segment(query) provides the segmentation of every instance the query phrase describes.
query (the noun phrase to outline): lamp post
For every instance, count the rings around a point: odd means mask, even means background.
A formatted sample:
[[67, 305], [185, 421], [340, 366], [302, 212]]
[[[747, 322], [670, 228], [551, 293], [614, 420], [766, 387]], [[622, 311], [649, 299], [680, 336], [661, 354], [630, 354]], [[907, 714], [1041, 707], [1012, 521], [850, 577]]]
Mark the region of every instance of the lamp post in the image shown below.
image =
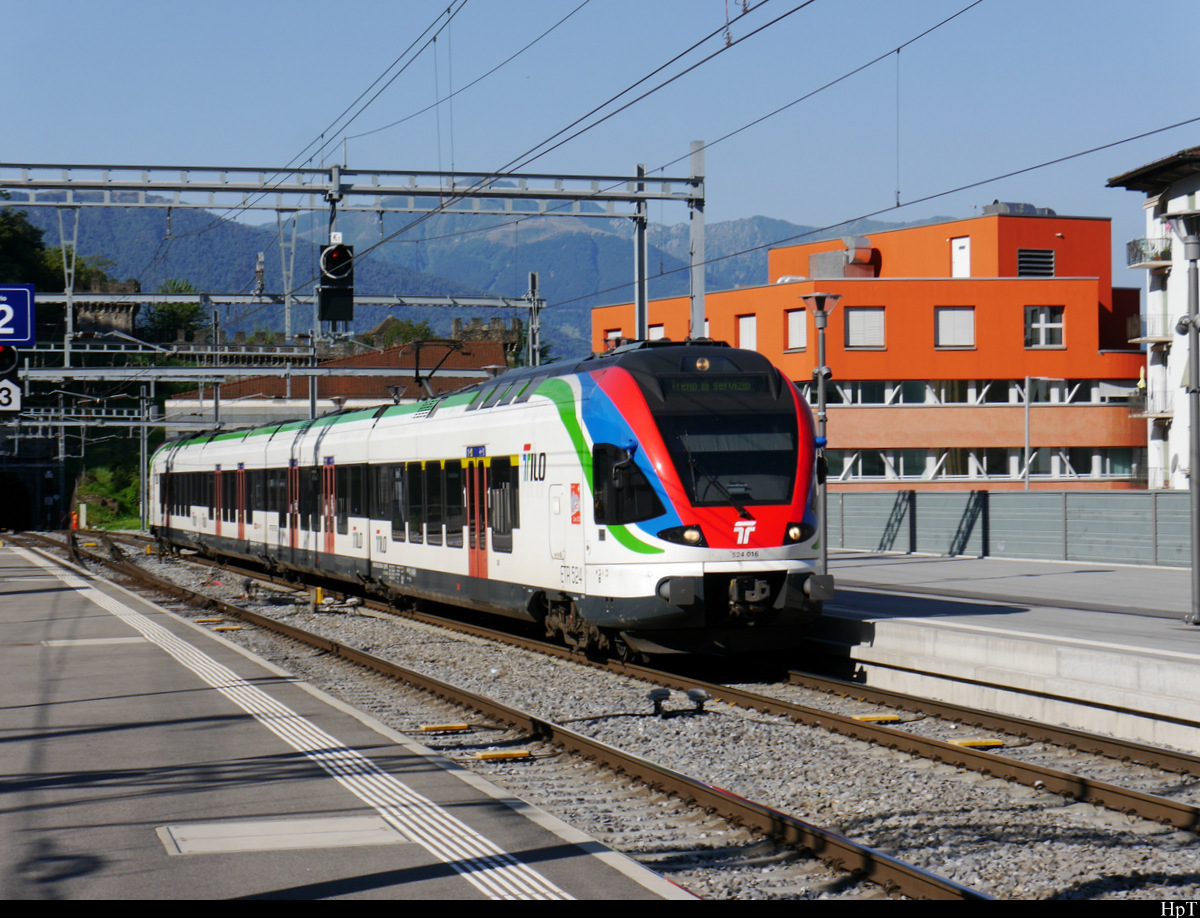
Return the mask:
[[1189, 487], [1191, 499], [1191, 607], [1184, 620], [1187, 624], [1200, 625], [1200, 274], [1197, 263], [1200, 259], [1200, 211], [1188, 210], [1164, 215], [1173, 231], [1184, 244], [1184, 253], [1188, 263], [1188, 313], [1178, 321], [1177, 331], [1187, 334], [1189, 350], [1188, 396], [1189, 404]]
[[826, 331], [829, 315], [841, 298], [840, 294], [814, 292], [800, 296], [807, 308], [813, 311], [818, 340], [818, 365], [813, 372], [818, 394], [816, 451], [819, 471], [818, 484], [819, 542], [818, 575], [824, 576], [828, 574], [827, 509], [827, 464], [825, 454], [826, 442], [826, 385], [831, 376], [830, 368], [826, 364]]

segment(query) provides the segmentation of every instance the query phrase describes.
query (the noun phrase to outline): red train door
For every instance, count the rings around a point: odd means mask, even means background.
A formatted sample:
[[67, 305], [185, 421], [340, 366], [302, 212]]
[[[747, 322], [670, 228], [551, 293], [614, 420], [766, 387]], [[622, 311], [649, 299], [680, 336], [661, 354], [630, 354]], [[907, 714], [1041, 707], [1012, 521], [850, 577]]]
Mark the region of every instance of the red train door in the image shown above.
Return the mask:
[[335, 487], [335, 472], [334, 457], [325, 457], [322, 469], [322, 508], [324, 535], [324, 551], [332, 555], [335, 550], [335, 520], [336, 510]]
[[483, 459], [466, 461], [464, 470], [466, 477], [466, 504], [465, 511], [468, 525], [467, 542], [469, 557], [469, 576], [474, 577], [487, 578], [487, 504], [486, 471]]

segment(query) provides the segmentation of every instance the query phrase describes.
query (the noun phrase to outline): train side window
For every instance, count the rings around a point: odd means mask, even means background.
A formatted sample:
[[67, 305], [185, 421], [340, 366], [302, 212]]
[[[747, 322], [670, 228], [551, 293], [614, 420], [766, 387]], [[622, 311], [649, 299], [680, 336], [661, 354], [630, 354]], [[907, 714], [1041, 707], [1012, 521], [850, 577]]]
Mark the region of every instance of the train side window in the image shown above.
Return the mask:
[[254, 470], [247, 473], [250, 479], [249, 510], [254, 511], [266, 510], [266, 478], [267, 472], [263, 470]]
[[425, 467], [425, 504], [426, 540], [429, 545], [441, 545], [443, 541], [443, 496], [442, 467], [439, 461], [427, 461]]
[[405, 541], [405, 525], [407, 510], [405, 503], [404, 472], [404, 465], [397, 464], [385, 467], [386, 475], [384, 476], [389, 488], [388, 496], [389, 500], [389, 516], [392, 526], [392, 540], [401, 542]]
[[593, 452], [593, 490], [595, 522], [599, 524], [620, 525], [652, 519], [665, 513], [665, 509], [646, 476], [626, 450], [613, 444], [601, 443], [595, 445]]
[[518, 499], [518, 479], [519, 467], [514, 465], [508, 457], [497, 457], [492, 459], [488, 469], [489, 507], [489, 521], [492, 532], [491, 546], [493, 551], [511, 553], [513, 549], [512, 533], [519, 523], [517, 515]]
[[463, 528], [465, 524], [465, 516], [462, 465], [461, 460], [451, 460], [444, 463], [446, 546], [460, 548], [463, 544]]
[[390, 484], [390, 466], [380, 465], [368, 465], [367, 470], [367, 490], [368, 494], [366, 515], [373, 520], [388, 519], [389, 504], [388, 497], [388, 492]]
[[424, 476], [421, 462], [411, 462], [406, 465], [405, 481], [408, 487], [408, 531], [409, 541], [415, 543], [423, 543], [424, 501]]
[[351, 466], [337, 465], [335, 473], [335, 517], [336, 533], [341, 534], [348, 534], [348, 505], [350, 497], [350, 476]]
[[237, 473], [232, 469], [222, 471], [222, 520], [226, 522], [236, 522], [237, 502]]
[[318, 530], [318, 508], [320, 488], [319, 483], [319, 469], [311, 466], [299, 468], [299, 498], [300, 528], [314, 532]]

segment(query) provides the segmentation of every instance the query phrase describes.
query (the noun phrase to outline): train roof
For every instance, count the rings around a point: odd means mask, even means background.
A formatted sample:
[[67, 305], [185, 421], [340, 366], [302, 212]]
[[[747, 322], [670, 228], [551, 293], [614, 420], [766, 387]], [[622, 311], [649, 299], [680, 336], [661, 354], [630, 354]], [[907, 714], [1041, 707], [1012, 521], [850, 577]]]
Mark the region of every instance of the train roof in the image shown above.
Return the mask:
[[514, 384], [539, 380], [594, 372], [618, 366], [640, 376], [676, 375], [702, 357], [717, 358], [724, 369], [739, 372], [770, 372], [774, 367], [767, 358], [757, 352], [733, 348], [728, 343], [709, 339], [692, 339], [679, 342], [661, 339], [634, 342], [578, 360], [557, 361], [551, 364], [510, 370], [493, 379], [424, 401], [405, 405], [388, 404], [370, 408], [342, 410], [313, 419], [301, 419], [251, 428], [222, 429], [196, 434], [192, 433], [164, 442], [160, 449], [241, 439], [359, 420], [368, 421], [389, 414], [431, 413], [439, 406], [471, 403], [484, 391], [493, 392], [502, 385], [506, 390]]

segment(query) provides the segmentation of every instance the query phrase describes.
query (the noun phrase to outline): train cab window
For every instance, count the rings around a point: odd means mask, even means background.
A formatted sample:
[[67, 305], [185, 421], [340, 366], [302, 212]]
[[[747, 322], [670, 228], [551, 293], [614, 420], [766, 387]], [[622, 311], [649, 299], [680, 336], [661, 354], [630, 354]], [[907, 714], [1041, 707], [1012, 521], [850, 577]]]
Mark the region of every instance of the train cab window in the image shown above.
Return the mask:
[[423, 543], [424, 503], [424, 476], [421, 462], [411, 462], [406, 465], [405, 481], [408, 487], [408, 541], [415, 543]]
[[665, 513], [664, 507], [646, 476], [626, 450], [613, 444], [601, 443], [595, 445], [593, 452], [594, 521], [599, 524], [620, 525], [652, 519]]

